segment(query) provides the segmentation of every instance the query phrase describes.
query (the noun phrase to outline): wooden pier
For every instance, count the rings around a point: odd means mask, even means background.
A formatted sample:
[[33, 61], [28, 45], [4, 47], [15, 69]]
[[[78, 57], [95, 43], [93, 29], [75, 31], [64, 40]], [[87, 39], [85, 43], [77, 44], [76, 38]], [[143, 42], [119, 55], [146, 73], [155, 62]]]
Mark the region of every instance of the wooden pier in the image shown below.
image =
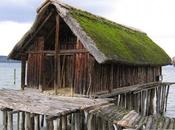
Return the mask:
[[[1, 109], [3, 113], [3, 130], [13, 130], [13, 115], [17, 113], [17, 130], [40, 130], [41, 127], [46, 126], [47, 130], [51, 130], [54, 128], [60, 127], [64, 130], [68, 130], [68, 126], [71, 126], [73, 130], [81, 130], [80, 126], [81, 127], [85, 126], [80, 124], [80, 118], [83, 111], [83, 110], [96, 106], [100, 105], [107, 104], [112, 100], [110, 99], [95, 99], [81, 98], [71, 97], [51, 96], [47, 96], [41, 93], [33, 91], [21, 91], [9, 90], [3, 89], [5, 90], [0, 90], [0, 103]], [[70, 125], [70, 120], [72, 120], [73, 124], [72, 123], [73, 126]]]
[[[109, 96], [106, 94], [97, 95], [101, 98], [70, 97], [56, 96], [47, 96], [35, 89], [25, 89], [24, 91], [10, 90], [4, 89], [0, 91], [0, 108], [3, 113], [3, 130], [41, 130], [41, 128], [46, 128], [46, 130], [110, 130], [130, 128], [134, 129], [155, 128], [175, 128], [175, 120], [171, 118], [172, 119], [159, 116], [166, 111], [167, 100], [169, 91], [169, 86], [174, 83], [151, 83], [146, 85], [139, 85], [133, 86], [128, 92], [126, 88], [122, 91], [114, 92], [111, 94], [113, 98], [104, 98]], [[152, 108], [154, 96], [156, 101], [156, 111]], [[153, 116], [153, 113], [153, 112], [157, 111], [157, 115]], [[153, 96], [150, 95], [154, 92]], [[152, 113], [149, 113], [151, 109]]]

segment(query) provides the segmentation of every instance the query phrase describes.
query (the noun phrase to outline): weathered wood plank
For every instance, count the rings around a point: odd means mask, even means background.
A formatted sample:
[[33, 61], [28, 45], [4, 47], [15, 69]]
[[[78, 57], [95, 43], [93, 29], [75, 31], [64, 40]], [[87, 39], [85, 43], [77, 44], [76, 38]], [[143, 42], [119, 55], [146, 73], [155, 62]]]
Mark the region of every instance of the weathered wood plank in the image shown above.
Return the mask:
[[24, 92], [20, 91], [10, 90], [0, 90], [0, 106], [1, 106], [12, 109], [26, 112], [35, 113], [41, 115], [50, 115], [59, 116], [74, 112], [81, 109], [82, 110], [95, 106], [101, 105], [109, 103], [110, 99], [109, 100], [103, 99], [92, 99], [76, 97], [71, 97], [51, 96], [47, 96], [38, 92], [26, 90]]

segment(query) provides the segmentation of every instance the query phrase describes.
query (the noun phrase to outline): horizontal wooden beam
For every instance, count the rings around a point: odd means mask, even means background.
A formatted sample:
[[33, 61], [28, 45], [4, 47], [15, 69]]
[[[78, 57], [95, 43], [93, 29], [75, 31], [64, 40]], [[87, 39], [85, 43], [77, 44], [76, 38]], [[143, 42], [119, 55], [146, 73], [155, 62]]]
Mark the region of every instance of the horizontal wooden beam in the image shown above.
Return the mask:
[[[74, 49], [70, 49], [72, 50], [60, 50], [59, 54], [57, 55], [72, 55], [78, 53], [88, 53], [88, 51], [84, 49], [76, 49], [78, 50]], [[40, 53], [44, 54], [48, 55], [46, 54], [51, 55], [55, 55], [55, 51], [54, 50], [52, 51], [30, 51], [27, 53], [34, 54], [42, 54]]]
[[129, 86], [119, 88], [115, 89], [114, 88], [110, 94], [109, 91], [105, 91], [96, 93], [95, 97], [102, 98], [114, 97], [115, 96], [121, 94], [132, 92], [136, 93], [140, 91], [152, 89], [158, 87], [160, 87], [162, 85], [170, 85], [175, 84], [175, 83], [171, 82], [149, 82], [151, 83], [140, 84]]

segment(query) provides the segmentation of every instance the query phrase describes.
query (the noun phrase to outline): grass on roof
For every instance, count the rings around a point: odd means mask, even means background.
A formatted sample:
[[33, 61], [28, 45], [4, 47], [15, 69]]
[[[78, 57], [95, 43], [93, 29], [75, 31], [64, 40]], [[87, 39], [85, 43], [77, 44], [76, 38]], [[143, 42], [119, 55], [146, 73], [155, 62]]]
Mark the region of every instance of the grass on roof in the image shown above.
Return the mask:
[[87, 34], [96, 43], [96, 45], [100, 51], [104, 53], [108, 58], [116, 59], [120, 61], [124, 61], [133, 64], [165, 64], [169, 63], [170, 59], [168, 55], [157, 45], [144, 33], [137, 31], [133, 30], [105, 19], [80, 10], [74, 9], [70, 12], [70, 15], [78, 21], [80, 25]]

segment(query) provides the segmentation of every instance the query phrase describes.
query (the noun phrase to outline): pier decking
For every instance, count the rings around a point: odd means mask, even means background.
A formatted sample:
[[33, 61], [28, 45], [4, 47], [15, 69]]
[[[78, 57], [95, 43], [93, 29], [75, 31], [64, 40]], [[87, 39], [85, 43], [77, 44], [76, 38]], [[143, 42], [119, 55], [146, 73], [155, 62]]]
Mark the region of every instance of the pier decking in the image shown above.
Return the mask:
[[[152, 128], [156, 129], [157, 128], [170, 129], [175, 128], [175, 119], [158, 116], [149, 116], [145, 115], [146, 111], [145, 103], [142, 102], [147, 102], [151, 99], [143, 94], [149, 94], [150, 89], [155, 91], [156, 95], [159, 95], [158, 91], [160, 89], [161, 93], [164, 90], [169, 91], [169, 85], [174, 83], [159, 83], [158, 86], [152, 86], [141, 90], [137, 86], [133, 89], [132, 94], [137, 94], [133, 96], [139, 99], [138, 104], [131, 104], [131, 101], [127, 104], [126, 100], [130, 98], [120, 95], [123, 93], [119, 93], [119, 95], [112, 98], [94, 99], [90, 98], [76, 97], [50, 96], [48, 96], [34, 89], [27, 89], [23, 91], [11, 90], [4, 89], [0, 90], [0, 108], [3, 113], [3, 130], [14, 130], [14, 120], [18, 121], [17, 122], [17, 130], [41, 130], [41, 128], [46, 127], [46, 130], [109, 130], [114, 130], [114, 128], [122, 129], [127, 128], [136, 129], [140, 128], [141, 129], [147, 128], [148, 129]], [[162, 96], [156, 96], [156, 104], [160, 104], [160, 101], [164, 102], [163, 106], [167, 104], [165, 102], [167, 98], [166, 94]], [[142, 112], [134, 108], [134, 105], [142, 107], [144, 111]], [[140, 92], [141, 98], [137, 96]], [[130, 94], [123, 94], [126, 95], [131, 95], [130, 90], [129, 92]], [[14, 116], [15, 113], [18, 116]], [[157, 100], [161, 99], [159, 102]], [[131, 109], [137, 110], [135, 111]], [[161, 105], [158, 106], [161, 107]]]
[[[20, 91], [3, 89], [4, 90], [0, 90], [0, 105], [1, 109], [3, 112], [3, 130], [13, 130], [13, 114], [17, 114], [17, 130], [40, 130], [40, 128], [44, 126], [44, 122], [46, 122], [45, 126], [47, 127], [47, 130], [52, 130], [60, 127], [64, 130], [69, 130], [69, 126], [73, 125], [71, 130], [80, 130], [83, 128], [81, 127], [86, 127], [86, 125], [81, 125], [82, 118], [83, 116], [81, 115], [84, 110], [91, 109], [96, 106], [102, 106], [106, 104], [109, 104], [112, 99], [94, 99], [77, 97], [73, 97], [51, 96], [47, 96], [41, 93], [40, 93], [36, 90], [32, 90], [28, 89], [24, 91]], [[54, 125], [54, 121], [56, 121], [59, 120], [59, 124], [58, 122], [56, 123], [60, 125]], [[69, 124], [69, 120], [71, 120], [71, 125]]]
[[78, 111], [79, 110], [83, 110], [90, 107], [104, 104], [109, 103], [109, 100], [112, 100], [110, 99], [95, 99], [75, 97], [71, 97], [55, 96], [47, 96], [41, 93], [37, 92], [37, 90], [32, 90], [28, 89], [25, 91], [21, 91], [2, 89], [4, 90], [0, 90], [0, 105], [2, 109], [4, 108], [8, 108], [14, 110], [14, 111], [18, 110], [19, 111], [23, 111], [32, 113], [37, 114], [51, 116], [61, 116], [62, 114], [66, 114]]

